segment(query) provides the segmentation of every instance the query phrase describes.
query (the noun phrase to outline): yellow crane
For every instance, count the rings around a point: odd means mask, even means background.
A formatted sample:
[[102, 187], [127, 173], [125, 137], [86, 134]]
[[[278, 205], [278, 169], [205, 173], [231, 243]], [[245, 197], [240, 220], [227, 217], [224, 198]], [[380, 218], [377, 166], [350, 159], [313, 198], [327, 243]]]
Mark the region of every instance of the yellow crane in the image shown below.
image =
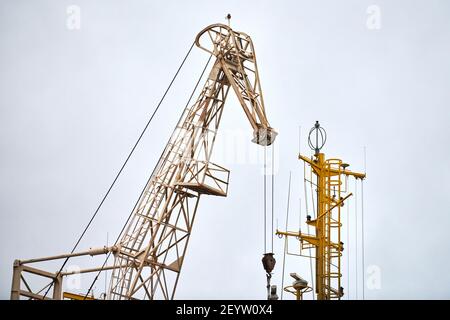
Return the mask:
[[[282, 237], [292, 237], [300, 241], [300, 252], [314, 250], [315, 256], [304, 255], [315, 260], [315, 292], [318, 300], [340, 299], [344, 294], [344, 290], [341, 284], [342, 273], [341, 266], [341, 261], [344, 244], [341, 238], [341, 209], [346, 201], [351, 197], [353, 193], [343, 194], [347, 192], [343, 183], [342, 177], [353, 177], [357, 179], [364, 179], [367, 175], [348, 170], [349, 164], [345, 163], [340, 159], [334, 158], [326, 159], [325, 154], [320, 152], [326, 141], [326, 132], [317, 121], [309, 133], [308, 144], [314, 152], [314, 156], [310, 158], [300, 154], [298, 158], [310, 167], [312, 179], [311, 183], [316, 187], [316, 204], [313, 218], [308, 211], [306, 224], [315, 229], [313, 234], [309, 234], [299, 231], [277, 230], [276, 234]], [[285, 291], [294, 293], [297, 299], [302, 300], [303, 293], [312, 291], [305, 280], [295, 274], [290, 274], [295, 280], [293, 285], [285, 288]]]
[[[202, 30], [195, 39], [195, 45], [210, 54], [215, 60], [203, 88], [194, 104], [186, 107], [132, 214], [119, 241], [113, 246], [81, 252], [36, 259], [15, 261], [11, 295], [11, 299], [26, 297], [34, 299], [63, 299], [62, 282], [64, 277], [74, 273], [65, 271], [53, 273], [31, 267], [32, 263], [89, 255], [114, 254], [114, 264], [77, 271], [79, 273], [100, 272], [112, 270], [107, 299], [173, 299], [186, 253], [201, 195], [227, 196], [229, 171], [223, 167], [212, 162], [212, 152], [225, 104], [230, 88], [235, 93], [246, 116], [253, 130], [253, 142], [266, 147], [273, 143], [277, 134], [267, 120], [254, 46], [250, 36], [243, 32], [236, 31], [223, 24], [213, 24]], [[50, 279], [48, 288], [53, 287], [51, 295], [42, 294], [42, 290], [33, 292], [25, 279], [25, 275], [29, 273]], [[64, 297], [85, 299], [87, 296], [65, 293]]]

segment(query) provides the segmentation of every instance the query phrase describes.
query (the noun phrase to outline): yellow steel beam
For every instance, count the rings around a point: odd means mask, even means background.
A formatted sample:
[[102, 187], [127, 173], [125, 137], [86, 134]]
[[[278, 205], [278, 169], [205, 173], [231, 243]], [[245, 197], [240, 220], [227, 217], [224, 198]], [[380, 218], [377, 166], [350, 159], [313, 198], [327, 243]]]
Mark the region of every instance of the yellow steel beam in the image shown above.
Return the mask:
[[349, 194], [340, 200], [338, 201], [332, 206], [327, 210], [322, 213], [317, 219], [319, 219], [330, 212], [335, 208], [340, 205], [351, 196], [352, 196], [352, 193], [349, 193]]
[[315, 246], [318, 246], [319, 242], [318, 238], [312, 235], [304, 234], [300, 232], [284, 231], [276, 230], [276, 235], [290, 236], [298, 239], [301, 241], [306, 241], [311, 244]]
[[[352, 176], [356, 178], [362, 179], [366, 178], [366, 174], [364, 173], [352, 172], [354, 171], [346, 170], [338, 171], [330, 168], [329, 172], [335, 175], [340, 174], [338, 173], [343, 174], [348, 176]], [[298, 158], [306, 162], [312, 166], [315, 171], [320, 170], [322, 169], [315, 161], [309, 158], [299, 154]]]

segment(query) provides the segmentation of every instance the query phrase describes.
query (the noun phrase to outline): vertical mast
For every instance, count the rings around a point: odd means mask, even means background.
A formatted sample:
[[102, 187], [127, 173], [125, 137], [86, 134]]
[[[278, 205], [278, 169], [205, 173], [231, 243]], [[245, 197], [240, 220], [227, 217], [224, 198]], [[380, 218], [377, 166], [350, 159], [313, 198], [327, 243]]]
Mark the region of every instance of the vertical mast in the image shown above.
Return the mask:
[[[316, 219], [311, 219], [311, 214], [307, 213], [307, 224], [315, 229], [315, 234], [306, 234], [301, 232], [281, 231], [277, 230], [275, 234], [287, 237], [296, 237], [300, 242], [300, 250], [315, 249], [315, 257], [309, 257], [315, 259], [316, 271], [315, 293], [318, 300], [340, 299], [344, 294], [344, 289], [341, 282], [342, 277], [341, 264], [342, 253], [344, 249], [344, 244], [341, 239], [341, 208], [345, 202], [352, 194], [347, 192], [343, 186], [342, 176], [352, 176], [358, 179], [365, 179], [365, 174], [350, 171], [346, 169], [349, 165], [338, 159], [326, 159], [325, 154], [320, 152], [326, 141], [326, 132], [317, 121], [315, 125], [310, 131], [308, 142], [309, 146], [314, 152], [312, 159], [299, 154], [299, 159], [311, 166], [311, 177], [315, 175], [316, 189], [316, 199], [317, 203], [315, 215]], [[302, 291], [296, 292], [297, 296], [311, 289], [303, 283]], [[291, 292], [288, 286], [287, 291]]]

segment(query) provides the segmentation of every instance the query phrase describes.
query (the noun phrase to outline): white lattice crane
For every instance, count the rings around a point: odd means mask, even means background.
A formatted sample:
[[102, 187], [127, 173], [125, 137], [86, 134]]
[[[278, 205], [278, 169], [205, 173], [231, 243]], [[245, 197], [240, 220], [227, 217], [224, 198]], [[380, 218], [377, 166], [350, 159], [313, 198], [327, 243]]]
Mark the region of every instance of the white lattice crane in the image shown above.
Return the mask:
[[[34, 293], [21, 287], [21, 278], [24, 282], [23, 273], [30, 272], [51, 278], [53, 289], [52, 298], [59, 299], [63, 298], [61, 282], [67, 272], [50, 273], [29, 267], [30, 263], [70, 257], [77, 255], [94, 255], [108, 253], [114, 253], [114, 265], [87, 270], [91, 272], [112, 270], [107, 299], [173, 299], [183, 263], [201, 195], [227, 196], [229, 170], [211, 162], [214, 143], [227, 96], [231, 87], [235, 93], [254, 132], [253, 142], [263, 146], [272, 145], [277, 133], [270, 127], [266, 115], [253, 42], [247, 34], [235, 31], [223, 24], [213, 24], [202, 30], [195, 39], [195, 45], [213, 55], [215, 61], [197, 101], [185, 109], [131, 216], [119, 241], [113, 247], [76, 254], [71, 254], [32, 260], [15, 262], [11, 298], [16, 299], [25, 296], [37, 299], [45, 298], [42, 294]], [[67, 298], [77, 298], [68, 294]]]

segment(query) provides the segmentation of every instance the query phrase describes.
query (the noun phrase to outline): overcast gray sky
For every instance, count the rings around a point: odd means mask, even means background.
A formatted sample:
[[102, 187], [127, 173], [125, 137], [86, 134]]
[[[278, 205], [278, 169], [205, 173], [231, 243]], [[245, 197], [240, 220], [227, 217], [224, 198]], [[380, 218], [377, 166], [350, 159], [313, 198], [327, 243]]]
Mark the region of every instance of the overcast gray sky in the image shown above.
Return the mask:
[[[303, 167], [297, 159], [299, 125], [302, 129], [302, 151], [308, 155], [306, 133], [318, 119], [329, 133], [324, 152], [331, 157], [340, 157], [356, 171], [364, 171], [363, 146], [367, 148], [367, 179], [364, 186], [365, 265], [379, 267], [382, 287], [365, 291], [366, 299], [450, 298], [450, 274], [444, 271], [450, 262], [450, 211], [444, 201], [450, 193], [449, 111], [450, 93], [450, 3], [444, 0], [400, 1], [333, 0], [325, 1], [50, 1], [1, 0], [0, 5], [0, 201], [0, 298], [9, 298], [13, 260], [57, 254], [70, 251], [160, 98], [197, 33], [207, 25], [225, 21], [224, 15], [232, 13], [232, 28], [248, 33], [254, 41], [269, 122], [278, 130], [278, 168], [275, 180], [275, 217], [280, 227], [284, 226], [289, 172], [293, 175], [289, 229], [298, 230], [299, 197], [303, 197]], [[232, 92], [227, 102], [217, 144], [217, 162], [232, 170], [228, 198], [203, 197], [200, 206], [177, 291], [177, 298], [265, 298], [265, 277], [260, 260], [263, 252], [263, 216], [261, 163], [250, 160], [259, 147], [250, 143], [253, 132]], [[202, 50], [195, 47], [180, 76], [122, 176], [79, 249], [102, 246], [117, 236], [169, 136], [208, 57]], [[344, 288], [351, 298], [362, 297], [361, 263], [358, 284], [355, 276], [354, 201], [351, 206], [350, 253], [350, 287], [347, 286], [348, 266], [344, 258]], [[310, 280], [309, 261], [288, 255], [285, 273], [295, 272]], [[244, 158], [219, 156], [231, 152], [227, 139], [236, 134], [243, 137]], [[81, 29], [67, 29], [67, 8], [70, 4], [81, 8]], [[277, 264], [273, 284], [281, 285], [282, 240], [275, 238]], [[381, 11], [380, 28], [371, 28], [367, 9], [374, 5]], [[100, 260], [90, 259], [70, 261], [87, 268]], [[94, 290], [97, 295], [104, 291], [102, 278]], [[82, 289], [89, 286], [89, 279], [82, 277]], [[58, 264], [47, 265], [56, 272]]]

